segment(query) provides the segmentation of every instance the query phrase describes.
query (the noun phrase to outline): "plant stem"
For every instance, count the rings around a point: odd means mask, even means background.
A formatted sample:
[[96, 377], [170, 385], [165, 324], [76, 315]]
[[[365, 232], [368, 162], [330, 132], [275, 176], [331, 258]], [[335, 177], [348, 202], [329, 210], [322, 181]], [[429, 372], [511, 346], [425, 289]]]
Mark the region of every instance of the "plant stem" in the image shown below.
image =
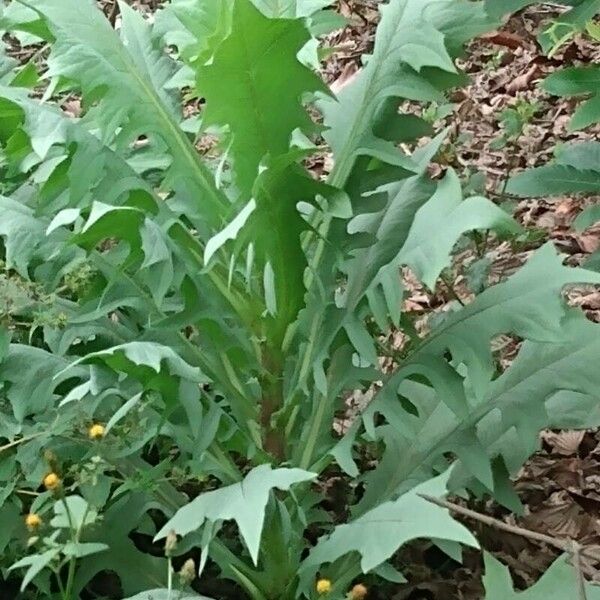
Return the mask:
[[451, 297], [464, 307], [465, 305], [464, 301], [459, 297], [449, 277], [443, 274], [440, 274], [440, 278], [443, 282], [445, 286]]
[[65, 594], [65, 590], [61, 580], [59, 572], [55, 571], [53, 571], [56, 579], [59, 590], [60, 593], [62, 598], [66, 598]]
[[[61, 499], [65, 508], [71, 533], [71, 539], [74, 545], [78, 544], [80, 539], [81, 531], [85, 523], [89, 509], [89, 504], [86, 508], [82, 517], [80, 526], [75, 529], [73, 519], [63, 493], [62, 498]], [[74, 584], [76, 561], [76, 556], [74, 553], [70, 558], [69, 563], [67, 581], [64, 593], [65, 600], [72, 600], [72, 589]]]
[[76, 561], [74, 556], [70, 557], [68, 572], [67, 582], [64, 594], [65, 600], [71, 600], [71, 593], [74, 581], [75, 571], [75, 567]]
[[3, 452], [21, 444], [32, 440], [36, 438], [47, 434], [49, 432], [37, 432], [39, 433], [32, 434], [13, 441], [6, 444], [0, 447], [0, 454]]
[[[71, 593], [74, 580], [75, 570], [75, 556], [71, 555], [69, 559], [67, 582], [63, 592], [63, 596], [64, 600], [71, 600]], [[61, 491], [61, 500], [66, 512], [69, 528], [71, 535], [71, 541], [76, 544], [78, 540], [78, 535], [74, 527], [72, 516], [64, 495], [64, 491]], [[85, 514], [84, 519], [85, 521]]]
[[301, 458], [299, 467], [302, 469], [308, 469], [312, 463], [312, 459], [317, 440], [322, 427], [323, 420], [325, 416], [328, 403], [325, 397], [319, 394], [316, 400], [316, 411], [314, 417], [312, 417], [310, 429], [307, 441]]

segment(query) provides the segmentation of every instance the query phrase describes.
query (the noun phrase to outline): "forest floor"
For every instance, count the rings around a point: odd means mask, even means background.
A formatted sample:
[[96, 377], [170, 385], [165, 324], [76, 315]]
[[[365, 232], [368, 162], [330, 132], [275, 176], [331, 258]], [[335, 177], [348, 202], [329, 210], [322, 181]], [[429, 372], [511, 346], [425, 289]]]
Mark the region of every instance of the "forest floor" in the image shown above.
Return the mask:
[[[468, 302], [473, 293], [474, 279], [486, 278], [481, 286], [501, 280], [521, 265], [532, 250], [551, 239], [570, 264], [578, 264], [600, 247], [600, 223], [579, 233], [572, 226], [575, 217], [595, 199], [566, 196], [548, 200], [520, 200], [503, 193], [504, 182], [517, 171], [549, 161], [558, 145], [578, 139], [598, 139], [600, 126], [576, 133], [569, 133], [567, 127], [574, 103], [549, 96], [538, 85], [551, 72], [562, 65], [599, 62], [600, 45], [577, 36], [550, 60], [542, 54], [535, 38], [544, 24], [556, 16], [556, 8], [549, 5], [525, 10], [510, 19], [502, 28], [471, 43], [462, 62], [472, 82], [454, 94], [451, 106], [429, 106], [424, 114], [438, 131], [448, 126], [450, 134], [434, 168], [434, 176], [453, 166], [473, 193], [482, 193], [508, 207], [528, 232], [519, 243], [482, 239], [478, 254], [470, 250], [458, 251], [453, 265], [435, 294], [422, 287], [406, 273], [407, 285], [411, 292], [404, 309], [418, 316], [422, 327], [427, 327], [429, 320], [459, 302]], [[525, 514], [517, 518], [501, 507], [488, 501], [474, 506], [479, 511], [545, 534], [576, 539], [589, 549], [597, 549], [598, 562], [585, 559], [590, 570], [600, 569], [600, 432], [548, 431], [541, 433], [541, 449], [523, 468], [515, 483]], [[466, 552], [462, 566], [424, 544], [414, 544], [403, 550], [399, 559], [410, 584], [381, 596], [391, 600], [474, 600], [481, 597], [481, 554]], [[322, 69], [324, 78], [338, 90], [358, 72], [361, 54], [371, 50], [379, 14], [374, 0], [337, 0], [338, 10], [350, 21], [347, 27], [328, 36], [324, 43], [332, 50]], [[510, 567], [517, 586], [527, 586], [536, 581], [558, 554], [557, 550], [471, 522], [483, 546]], [[591, 319], [600, 321], [600, 290], [583, 287], [570, 290], [569, 301], [583, 308]], [[519, 341], [506, 336], [495, 341], [501, 364], [508, 365], [518, 349]], [[511, 138], [507, 133], [506, 108], [519, 111], [527, 122], [521, 135]], [[160, 4], [154, 0], [133, 0], [149, 14]], [[328, 157], [313, 164], [317, 176], [327, 172]], [[113, 0], [100, 1], [108, 14], [112, 14]], [[392, 343], [402, 344], [402, 333], [392, 334]]]
[[[505, 181], [522, 169], [547, 163], [562, 143], [599, 138], [600, 126], [572, 134], [567, 127], [573, 108], [573, 101], [553, 98], [542, 90], [539, 83], [556, 68], [566, 65], [588, 64], [600, 61], [600, 45], [577, 36], [550, 59], [542, 54], [536, 38], [543, 26], [558, 15], [556, 6], [535, 6], [512, 17], [503, 27], [474, 41], [468, 48], [462, 63], [472, 82], [452, 96], [452, 106], [430, 107], [425, 114], [435, 125], [436, 132], [447, 126], [451, 132], [434, 168], [440, 171], [453, 166], [474, 193], [482, 193], [510, 209], [528, 233], [519, 244], [486, 240], [478, 255], [471, 250], [457, 253], [454, 264], [436, 293], [430, 293], [406, 274], [411, 294], [404, 309], [422, 315], [423, 326], [439, 312], [450, 309], [455, 302], [469, 302], [478, 264], [487, 266], [486, 285], [505, 278], [523, 263], [529, 253], [550, 239], [565, 256], [568, 264], [579, 264], [600, 246], [600, 222], [583, 231], [574, 231], [573, 221], [585, 207], [599, 199], [568, 196], [550, 199], [520, 200], [503, 193]], [[575, 539], [599, 555], [597, 561], [584, 559], [592, 577], [600, 566], [600, 434], [596, 431], [546, 431], [541, 434], [541, 450], [529, 460], [514, 483], [524, 508], [524, 515], [516, 518], [491, 501], [474, 506], [481, 512], [532, 530], [560, 538]], [[426, 546], [416, 544], [402, 552], [402, 571], [409, 574], [410, 584], [391, 597], [395, 600], [473, 600], [481, 597], [481, 554], [467, 552], [462, 567]], [[360, 69], [360, 55], [371, 48], [378, 16], [375, 2], [340, 0], [338, 7], [352, 24], [327, 40], [336, 50], [324, 67], [324, 77], [335, 87], [343, 86]], [[558, 554], [558, 550], [471, 521], [483, 546], [510, 567], [517, 586], [533, 585]], [[591, 320], [600, 321], [600, 290], [583, 286], [569, 290], [569, 301], [585, 310]], [[500, 361], [506, 367], [519, 349], [519, 341], [505, 336], [495, 341]], [[513, 109], [524, 115], [525, 127], [520, 135], [511, 137], [506, 109]], [[402, 334], [395, 334], [400, 345]]]

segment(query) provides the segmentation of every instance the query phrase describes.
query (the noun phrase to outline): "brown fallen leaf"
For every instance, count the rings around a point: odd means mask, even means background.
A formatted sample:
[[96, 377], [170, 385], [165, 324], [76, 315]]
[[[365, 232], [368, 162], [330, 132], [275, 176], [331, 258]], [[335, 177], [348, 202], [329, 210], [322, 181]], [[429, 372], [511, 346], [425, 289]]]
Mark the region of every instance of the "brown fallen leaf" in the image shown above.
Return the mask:
[[592, 253], [600, 248], [600, 236], [597, 232], [595, 233], [589, 232], [591, 233], [581, 234], [576, 236], [577, 242], [582, 252], [588, 253]]
[[552, 447], [553, 452], [567, 456], [577, 454], [580, 445], [585, 435], [585, 431], [563, 431], [556, 433], [551, 431], [542, 432], [542, 439]]
[[491, 43], [507, 47], [511, 49], [516, 49], [525, 46], [526, 44], [525, 40], [519, 35], [515, 33], [507, 31], [494, 31], [482, 36], [482, 40], [491, 42]]
[[552, 494], [549, 499], [532, 513], [523, 518], [522, 522], [525, 527], [551, 535], [576, 539], [591, 529], [594, 519], [585, 513], [581, 507], [571, 498], [567, 491], [560, 491]]
[[506, 91], [511, 94], [516, 92], [522, 90], [528, 89], [532, 80], [537, 72], [539, 66], [534, 64], [527, 71], [521, 75], [516, 77], [513, 81], [506, 86]]
[[72, 99], [65, 102], [62, 107], [64, 111], [68, 116], [76, 118], [80, 117], [82, 112], [81, 101], [78, 99]]

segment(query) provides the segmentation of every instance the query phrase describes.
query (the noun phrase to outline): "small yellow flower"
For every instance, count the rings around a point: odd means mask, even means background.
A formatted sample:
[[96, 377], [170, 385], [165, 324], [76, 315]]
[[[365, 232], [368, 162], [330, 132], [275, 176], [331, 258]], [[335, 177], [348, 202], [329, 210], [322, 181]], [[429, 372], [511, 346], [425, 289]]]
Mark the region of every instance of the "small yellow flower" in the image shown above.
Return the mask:
[[61, 485], [61, 480], [59, 476], [55, 472], [51, 472], [44, 477], [43, 482], [44, 487], [48, 490], [52, 491], [58, 489]]
[[103, 438], [105, 434], [105, 427], [101, 424], [93, 424], [88, 431], [89, 438], [93, 440], [98, 440]]
[[42, 523], [42, 519], [38, 514], [34, 513], [28, 513], [25, 518], [25, 523], [28, 529], [32, 531], [36, 530]]
[[352, 589], [350, 593], [350, 600], [363, 600], [367, 597], [368, 590], [366, 586], [362, 584], [356, 584]]
[[319, 595], [326, 595], [330, 593], [332, 588], [332, 584], [330, 580], [326, 579], [319, 579], [316, 584], [316, 590]]

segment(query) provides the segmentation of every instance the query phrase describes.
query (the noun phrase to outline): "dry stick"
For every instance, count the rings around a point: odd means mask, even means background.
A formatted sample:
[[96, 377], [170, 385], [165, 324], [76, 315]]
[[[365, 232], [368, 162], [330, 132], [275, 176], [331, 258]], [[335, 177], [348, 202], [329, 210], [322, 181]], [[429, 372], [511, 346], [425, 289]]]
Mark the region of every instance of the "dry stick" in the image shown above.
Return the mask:
[[428, 495], [420, 494], [420, 497], [434, 504], [482, 523], [491, 527], [547, 544], [569, 554], [573, 557], [573, 566], [575, 571], [578, 584], [579, 600], [587, 600], [587, 596], [585, 586], [585, 580], [583, 574], [583, 566], [581, 562], [581, 556], [586, 555], [586, 551], [578, 542], [568, 539], [563, 539], [554, 537], [523, 528], [518, 526], [509, 524], [494, 518], [463, 507], [445, 500], [433, 497]]

